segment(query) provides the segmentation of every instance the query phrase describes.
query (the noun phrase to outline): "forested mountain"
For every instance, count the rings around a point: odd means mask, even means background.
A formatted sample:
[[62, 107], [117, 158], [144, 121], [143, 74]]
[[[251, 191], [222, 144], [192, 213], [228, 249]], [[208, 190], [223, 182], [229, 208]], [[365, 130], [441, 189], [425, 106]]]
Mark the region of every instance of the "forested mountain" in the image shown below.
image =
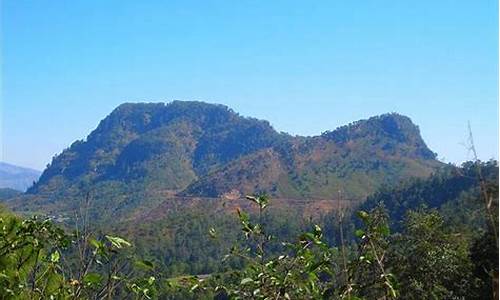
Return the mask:
[[105, 118], [85, 140], [77, 141], [53, 159], [36, 184], [28, 190], [28, 195], [17, 208], [58, 211], [75, 208], [76, 199], [82, 199], [87, 192], [95, 194], [101, 209], [118, 209], [147, 206], [148, 202], [157, 203], [173, 196], [219, 197], [230, 194], [232, 198], [251, 193], [265, 192], [273, 197], [291, 199], [329, 199], [337, 197], [340, 189], [346, 199], [361, 200], [384, 184], [394, 184], [411, 177], [426, 177], [442, 165], [421, 138], [418, 127], [407, 117], [393, 113], [355, 122], [318, 136], [307, 137], [293, 136], [275, 131], [268, 122], [241, 116], [225, 106], [196, 102], [175, 101], [170, 103], [128, 103], [121, 105]]
[[[498, 188], [498, 162], [469, 162], [460, 167], [440, 163], [421, 139], [418, 128], [409, 118], [396, 114], [387, 114], [356, 122], [313, 137], [292, 136], [276, 132], [267, 122], [240, 116], [225, 106], [194, 102], [176, 102], [168, 104], [124, 104], [111, 113], [84, 141], [77, 141], [55, 158], [35, 184], [23, 195], [8, 193], [6, 205], [18, 212], [47, 215], [69, 231], [83, 228], [96, 235], [97, 240], [76, 240], [113, 253], [127, 245], [148, 269], [147, 274], [159, 279], [141, 281], [145, 290], [154, 288], [168, 299], [200, 299], [192, 290], [197, 281], [175, 285], [189, 275], [197, 275], [227, 286], [225, 292], [245, 290], [250, 279], [255, 283], [265, 276], [276, 278], [294, 269], [293, 283], [309, 285], [312, 281], [324, 298], [342, 299], [352, 280], [354, 293], [366, 299], [380, 298], [383, 294], [420, 299], [478, 299], [491, 294], [497, 249], [492, 241], [491, 223], [497, 224]], [[9, 227], [4, 233], [6, 244], [15, 243], [22, 235], [13, 232], [42, 228], [34, 235], [45, 234], [45, 226], [53, 227], [52, 222], [35, 219]], [[96, 291], [89, 280], [104, 289], [104, 272], [97, 263], [91, 279], [80, 276], [89, 295]], [[300, 300], [313, 290], [284, 286]], [[374, 264], [373, 247], [386, 254], [379, 262], [382, 271]], [[272, 197], [258, 196], [249, 202], [243, 195], [265, 192]], [[242, 258], [255, 250], [257, 260], [249, 262]], [[30, 280], [23, 277], [8, 283], [18, 288], [18, 281]], [[73, 258], [77, 253], [72, 250], [61, 253]], [[261, 255], [258, 248], [265, 244], [265, 255]], [[304, 258], [304, 266], [292, 267]], [[115, 292], [123, 294], [131, 285]], [[492, 198], [487, 207], [482, 200]], [[255, 204], [266, 207], [265, 214]], [[421, 272], [413, 272], [421, 266], [426, 268]], [[338, 275], [325, 278], [325, 272]], [[203, 292], [213, 298], [209, 288]], [[107, 231], [123, 237], [108, 236]], [[134, 276], [145, 273], [136, 269]], [[356, 274], [351, 279], [345, 272]], [[313, 245], [319, 249], [306, 250]]]
[[[449, 166], [425, 179], [417, 178], [412, 179], [393, 187], [386, 186], [381, 188], [367, 199], [358, 209], [368, 211], [381, 204], [387, 210], [393, 229], [399, 229], [408, 211], [423, 209], [438, 209], [442, 214], [453, 226], [466, 227], [471, 230], [484, 227], [484, 201], [477, 201], [481, 196], [481, 184], [484, 190], [490, 190], [489, 194], [494, 195], [490, 205], [498, 205], [498, 161], [490, 161], [481, 164], [470, 162], [464, 163], [460, 168]], [[353, 215], [353, 220], [357, 219]]]
[[[228, 294], [244, 294], [243, 299], [256, 299], [255, 294], [271, 296], [277, 299], [351, 299], [396, 299], [496, 299], [498, 271], [498, 248], [494, 228], [498, 228], [498, 162], [491, 161], [486, 163], [469, 162], [460, 167], [449, 165], [427, 179], [412, 179], [398, 186], [383, 187], [353, 212], [352, 219], [342, 217], [338, 210], [312, 220], [303, 217], [300, 210], [277, 210], [272, 198], [258, 196], [247, 199], [251, 205], [265, 207], [261, 214], [245, 213], [247, 207], [235, 214], [223, 213], [224, 202], [216, 199], [181, 205], [165, 212], [88, 229], [85, 224], [95, 225], [83, 209], [74, 234], [68, 235], [47, 219], [14, 220], [0, 210], [0, 246], [7, 250], [2, 266], [8, 271], [1, 279], [0, 295], [33, 294], [36, 289], [25, 287], [43, 285], [44, 280], [31, 280], [50, 274], [53, 281], [66, 288], [46, 283], [42, 293], [71, 295], [75, 298], [98, 294], [109, 287], [109, 282], [118, 284], [109, 293], [123, 299], [127, 293], [142, 294], [152, 299], [231, 299]], [[86, 268], [77, 269], [76, 276], [64, 265], [69, 257], [76, 265], [96, 261], [88, 273]], [[78, 253], [77, 248], [90, 243], [87, 256]], [[22, 260], [24, 253], [30, 253], [41, 259]], [[294, 296], [281, 298], [282, 290]], [[127, 268], [110, 268], [115, 263]], [[79, 233], [80, 228], [94, 237]], [[13, 272], [21, 266], [25, 272]], [[28, 251], [35, 247], [44, 251]]]
[[37, 180], [40, 175], [39, 171], [27, 168], [17, 166], [3, 162], [0, 162], [0, 188], [8, 188], [13, 189], [24, 192], [29, 187]]
[[19, 196], [22, 192], [19, 191], [14, 189], [8, 188], [0, 188], [0, 200], [6, 200], [12, 198], [16, 196]]
[[[483, 235], [487, 230], [487, 221], [483, 196], [480, 191], [481, 180], [492, 196], [491, 211], [498, 211], [498, 162], [492, 161], [485, 163], [475, 163], [469, 162], [460, 167], [448, 165], [437, 173], [425, 179], [410, 179], [400, 185], [382, 187], [359, 206], [354, 207], [345, 213], [343, 220], [344, 242], [353, 244], [356, 240], [355, 229], [361, 228], [363, 224], [358, 216], [359, 211], [369, 212], [382, 207], [385, 212], [390, 231], [397, 235], [403, 233], [409, 213], [414, 212], [438, 212], [444, 227], [450, 232], [459, 232], [461, 237], [470, 240]], [[156, 214], [122, 222], [113, 226], [113, 231], [129, 238], [136, 244], [139, 252], [144, 256], [153, 258], [158, 265], [162, 265], [169, 274], [204, 274], [223, 270], [225, 266], [220, 266], [220, 259], [238, 239], [238, 223], [233, 213], [223, 213], [225, 203], [213, 199], [206, 201], [200, 201], [183, 206], [177, 204], [176, 208], [171, 210], [156, 209]], [[308, 230], [312, 223], [320, 225], [323, 230], [323, 236], [332, 245], [341, 245], [339, 210], [319, 215], [312, 219], [303, 215], [302, 207], [292, 206], [282, 209], [280, 205], [275, 205], [277, 200], [270, 198], [268, 209], [262, 220], [266, 227], [268, 234], [279, 237], [281, 241], [293, 241], [302, 232]], [[222, 238], [215, 244], [208, 233], [208, 228], [215, 228]], [[270, 241], [267, 246], [269, 251], [280, 251], [280, 244], [275, 241]], [[248, 207], [241, 208], [248, 212]]]

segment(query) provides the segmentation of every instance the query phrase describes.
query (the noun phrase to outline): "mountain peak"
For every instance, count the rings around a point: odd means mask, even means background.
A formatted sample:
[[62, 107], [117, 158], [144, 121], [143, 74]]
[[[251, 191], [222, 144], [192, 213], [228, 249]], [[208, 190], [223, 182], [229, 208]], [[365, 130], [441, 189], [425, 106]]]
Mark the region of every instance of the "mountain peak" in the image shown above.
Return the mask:
[[370, 119], [359, 120], [331, 131], [323, 133], [322, 136], [341, 144], [350, 142], [362, 139], [370, 141], [372, 145], [380, 143], [384, 143], [383, 147], [391, 148], [397, 145], [402, 145], [412, 147], [415, 155], [421, 156], [426, 159], [435, 159], [436, 154], [429, 149], [422, 138], [418, 126], [414, 124], [409, 117], [396, 113], [388, 113], [368, 118]]
[[434, 160], [435, 155], [429, 150], [421, 138], [418, 128], [408, 117], [393, 113], [354, 122], [318, 137], [294, 137], [276, 132], [267, 121], [241, 116], [226, 106], [195, 101], [173, 101], [169, 103], [124, 103], [111, 112], [85, 140], [76, 142], [54, 159], [29, 193], [50, 192], [59, 189], [74, 191], [83, 184], [94, 187], [109, 184], [123, 184], [141, 189], [166, 190], [185, 195], [192, 193], [201, 196], [217, 196], [236, 189], [243, 194], [258, 190], [284, 197], [324, 197], [344, 186], [346, 191], [355, 197], [364, 195], [382, 183], [408, 176], [426, 176], [439, 164]]

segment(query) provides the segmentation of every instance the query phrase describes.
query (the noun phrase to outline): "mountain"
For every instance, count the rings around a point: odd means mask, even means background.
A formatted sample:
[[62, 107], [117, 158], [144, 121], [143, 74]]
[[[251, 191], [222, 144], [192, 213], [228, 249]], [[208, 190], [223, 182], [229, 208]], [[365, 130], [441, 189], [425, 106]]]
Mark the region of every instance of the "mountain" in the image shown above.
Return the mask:
[[7, 188], [14, 189], [20, 191], [25, 191], [28, 187], [32, 185], [35, 180], [37, 180], [41, 173], [40, 171], [35, 170], [27, 168], [17, 166], [3, 162], [0, 162], [0, 188]]
[[250, 193], [265, 192], [276, 198], [293, 199], [337, 199], [340, 190], [345, 199], [361, 200], [384, 184], [394, 184], [411, 177], [426, 177], [442, 165], [421, 138], [418, 127], [407, 117], [393, 113], [358, 121], [318, 136], [304, 137], [279, 133], [266, 121], [241, 116], [226, 106], [196, 102], [175, 101], [170, 103], [128, 103], [120, 105], [96, 127], [85, 140], [76, 141], [55, 158], [28, 192], [18, 209], [27, 209], [30, 205], [43, 210], [61, 210], [74, 209], [87, 192], [92, 192], [100, 209], [130, 211], [136, 208], [153, 207], [162, 201], [174, 197], [237, 197]]
[[0, 201], [2, 200], [6, 200], [20, 195], [23, 193], [18, 190], [13, 189], [9, 188], [0, 188]]
[[[493, 205], [494, 211], [498, 211], [498, 182], [499, 178], [498, 161], [491, 160], [487, 162], [464, 162], [461, 167], [447, 166], [426, 178], [414, 178], [396, 186], [384, 186], [368, 197], [364, 203], [357, 208], [368, 212], [381, 204], [386, 210], [394, 230], [400, 230], [407, 213], [424, 208], [431, 209], [438, 209], [448, 223], [456, 228], [461, 227], [467, 227], [471, 231], [485, 226], [485, 214], [484, 191], [481, 191], [481, 184], [493, 197], [489, 205]], [[360, 221], [356, 214], [351, 219], [353, 224]]]

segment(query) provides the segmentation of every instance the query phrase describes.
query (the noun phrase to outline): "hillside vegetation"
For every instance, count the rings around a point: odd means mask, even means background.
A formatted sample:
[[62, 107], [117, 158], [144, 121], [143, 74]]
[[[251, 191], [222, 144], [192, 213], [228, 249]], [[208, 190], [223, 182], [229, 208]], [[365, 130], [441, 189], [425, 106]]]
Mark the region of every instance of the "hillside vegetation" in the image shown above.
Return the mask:
[[114, 209], [118, 215], [129, 216], [146, 207], [152, 207], [174, 196], [191, 197], [218, 197], [229, 195], [239, 197], [251, 193], [266, 193], [274, 198], [293, 199], [335, 199], [341, 189], [345, 198], [360, 201], [384, 184], [394, 184], [412, 177], [425, 177], [442, 166], [422, 140], [417, 126], [407, 117], [396, 114], [387, 114], [356, 122], [318, 136], [308, 137], [293, 136], [275, 131], [268, 122], [241, 116], [225, 106], [196, 102], [175, 101], [169, 104], [157, 103], [124, 104], [116, 108], [84, 141], [77, 141], [53, 159], [38, 181], [28, 191], [28, 195], [10, 206], [17, 210], [54, 212], [72, 212], [89, 191], [99, 202], [94, 204], [98, 216], [100, 211]]
[[[263, 195], [247, 196], [247, 201], [257, 210], [253, 215], [238, 209], [236, 218], [212, 218], [208, 205], [198, 210], [178, 212], [151, 227], [133, 227], [138, 231], [121, 232], [123, 237], [107, 234], [112, 228], [92, 228], [89, 217], [83, 212], [75, 230], [63, 230], [48, 219], [32, 218], [24, 220], [0, 209], [0, 297], [8, 299], [285, 299], [496, 299], [498, 294], [498, 166], [496, 162], [480, 163], [476, 162], [452, 169], [425, 180], [416, 180], [402, 186], [383, 189], [373, 195], [364, 205], [370, 211], [356, 210], [353, 214], [359, 221], [353, 233], [340, 242], [335, 242], [335, 236], [342, 233], [342, 227], [352, 225], [338, 216], [335, 224], [327, 222], [336, 219], [334, 215], [300, 224], [296, 215], [278, 216], [268, 209], [273, 200]], [[457, 212], [464, 215], [478, 215], [474, 222], [457, 227], [454, 216]], [[192, 252], [186, 256], [172, 256], [174, 248]], [[189, 267], [197, 268], [198, 277], [187, 273]], [[200, 268], [212, 256], [213, 264]], [[164, 266], [158, 256], [172, 263]], [[144, 252], [147, 245], [157, 253]], [[214, 269], [216, 259], [221, 267]], [[445, 208], [456, 207], [456, 212]]]
[[317, 136], [301, 137], [276, 132], [268, 122], [241, 116], [225, 106], [196, 102], [175, 101], [171, 103], [123, 104], [106, 117], [85, 140], [77, 141], [54, 158], [34, 185], [24, 194], [2, 189], [1, 201], [12, 211], [0, 209], [0, 298], [11, 299], [414, 299], [496, 299], [498, 291], [498, 162], [468, 162], [459, 167], [440, 163], [421, 138], [418, 127], [406, 116], [387, 114], [361, 120]]

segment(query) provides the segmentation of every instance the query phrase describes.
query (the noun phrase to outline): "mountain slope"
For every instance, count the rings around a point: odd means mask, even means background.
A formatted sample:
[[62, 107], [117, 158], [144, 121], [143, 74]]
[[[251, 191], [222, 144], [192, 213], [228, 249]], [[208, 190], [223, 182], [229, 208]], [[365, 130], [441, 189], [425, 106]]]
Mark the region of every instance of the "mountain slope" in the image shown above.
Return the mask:
[[[383, 183], [397, 182], [404, 178], [426, 176], [438, 163], [434, 160], [435, 154], [429, 150], [421, 138], [418, 129], [409, 118], [395, 114], [387, 114], [350, 124], [317, 137], [301, 138], [289, 138], [286, 144], [281, 144], [267, 150], [274, 152], [274, 156], [259, 157], [254, 154], [205, 176], [188, 187], [183, 193], [216, 197], [238, 186], [242, 194], [263, 191], [279, 197], [312, 198], [322, 198], [335, 196], [342, 189], [348, 197], [359, 198], [365, 197]], [[270, 172], [274, 174], [273, 180], [267, 181], [267, 185], [256, 184]], [[235, 178], [241, 178], [238, 183], [234, 182]], [[274, 165], [268, 160], [275, 160]], [[254, 180], [253, 184], [248, 182]]]
[[44, 172], [37, 183], [29, 192], [34, 193], [42, 191], [56, 181], [60, 181], [66, 185], [81, 181], [92, 182], [107, 180], [158, 180], [157, 175], [163, 175], [162, 184], [165, 189], [181, 189], [198, 176], [204, 174], [233, 159], [261, 148], [271, 145], [279, 136], [267, 122], [248, 118], [242, 118], [227, 107], [196, 102], [184, 102], [176, 101], [167, 105], [161, 104], [123, 104], [116, 109], [106, 118], [99, 125], [88, 137], [85, 141], [77, 141], [55, 158], [51, 164]]
[[9, 188], [0, 188], [0, 201], [3, 200], [7, 200], [14, 197], [18, 196], [22, 193], [18, 190], [17, 190]]
[[280, 198], [316, 199], [336, 197], [340, 189], [345, 197], [360, 200], [383, 184], [393, 184], [410, 177], [425, 177], [441, 166], [420, 136], [419, 129], [409, 118], [396, 114], [387, 114], [350, 124], [314, 137], [295, 137], [275, 131], [268, 122], [241, 116], [225, 106], [196, 102], [175, 101], [168, 104], [158, 103], [123, 104], [106, 117], [85, 141], [77, 141], [55, 158], [28, 193], [37, 203], [28, 203], [47, 210], [47, 205], [57, 210], [63, 207], [74, 208], [76, 199], [80, 199], [90, 190], [100, 202], [96, 206], [125, 210], [139, 207], [165, 199], [166, 195], [217, 197], [225, 194], [240, 195], [257, 192], [265, 192]]
[[11, 164], [0, 162], [0, 188], [9, 188], [14, 189], [20, 191], [25, 191], [28, 187], [32, 185], [35, 180], [40, 176], [40, 172], [36, 170], [31, 169], [17, 166]]
[[[391, 223], [391, 228], [397, 230], [401, 229], [402, 222], [409, 210], [418, 210], [423, 208], [432, 209], [439, 209], [446, 220], [455, 227], [469, 227], [469, 230], [481, 228], [486, 221], [484, 209], [485, 205], [483, 195], [480, 191], [481, 184], [487, 188], [493, 196], [489, 205], [493, 205], [493, 211], [498, 210], [498, 161], [489, 161], [487, 162], [465, 162], [461, 167], [447, 166], [434, 174], [427, 178], [414, 178], [394, 187], [384, 186], [371, 195], [367, 199], [358, 209], [369, 211], [381, 204], [386, 208]], [[351, 219], [353, 223], [359, 222], [359, 218], [355, 214]]]

